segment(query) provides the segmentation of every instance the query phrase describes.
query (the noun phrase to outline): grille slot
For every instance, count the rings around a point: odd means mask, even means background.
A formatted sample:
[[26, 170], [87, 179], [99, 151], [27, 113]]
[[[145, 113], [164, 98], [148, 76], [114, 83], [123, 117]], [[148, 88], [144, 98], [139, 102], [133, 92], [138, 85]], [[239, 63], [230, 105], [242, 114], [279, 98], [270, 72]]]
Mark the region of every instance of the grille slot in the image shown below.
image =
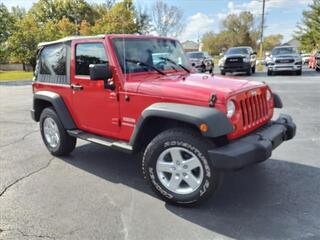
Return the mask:
[[278, 59], [274, 62], [279, 63], [293, 63], [294, 61], [294, 59]]
[[236, 64], [243, 63], [243, 58], [241, 57], [228, 57], [225, 62], [225, 63], [230, 64]]
[[241, 110], [243, 127], [245, 128], [249, 128], [259, 123], [263, 120], [268, 116], [268, 108], [266, 99], [265, 94], [261, 93], [263, 94], [253, 95], [242, 100], [240, 100], [240, 106]]

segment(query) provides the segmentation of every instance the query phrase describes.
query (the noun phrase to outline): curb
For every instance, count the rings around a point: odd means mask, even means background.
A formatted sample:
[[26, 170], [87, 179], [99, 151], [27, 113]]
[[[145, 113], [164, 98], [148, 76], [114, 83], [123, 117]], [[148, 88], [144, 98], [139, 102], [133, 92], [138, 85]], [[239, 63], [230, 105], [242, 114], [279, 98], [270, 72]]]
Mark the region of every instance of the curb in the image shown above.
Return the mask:
[[0, 85], [9, 86], [18, 86], [31, 85], [32, 81], [33, 80], [19, 80], [15, 81], [0, 81]]

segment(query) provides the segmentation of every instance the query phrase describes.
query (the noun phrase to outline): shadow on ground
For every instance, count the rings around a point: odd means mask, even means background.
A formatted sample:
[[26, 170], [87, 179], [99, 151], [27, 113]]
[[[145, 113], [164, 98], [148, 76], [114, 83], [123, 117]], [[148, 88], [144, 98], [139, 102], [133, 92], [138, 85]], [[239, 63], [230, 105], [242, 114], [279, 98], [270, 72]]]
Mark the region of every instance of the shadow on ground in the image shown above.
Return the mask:
[[[296, 238], [295, 239], [320, 237], [320, 210], [319, 206], [320, 192], [319, 184], [320, 180], [320, 169], [313, 167], [274, 159], [270, 159], [264, 163], [247, 168], [241, 171], [226, 173], [222, 187], [212, 199], [195, 208], [181, 208], [165, 204], [167, 210], [184, 219], [212, 231], [237, 239], [259, 238], [278, 239]], [[120, 183], [150, 195], [155, 196], [143, 179], [141, 172], [141, 162], [139, 156], [133, 156], [111, 150], [95, 144], [87, 144], [78, 147], [70, 156], [61, 160], [113, 183]]]

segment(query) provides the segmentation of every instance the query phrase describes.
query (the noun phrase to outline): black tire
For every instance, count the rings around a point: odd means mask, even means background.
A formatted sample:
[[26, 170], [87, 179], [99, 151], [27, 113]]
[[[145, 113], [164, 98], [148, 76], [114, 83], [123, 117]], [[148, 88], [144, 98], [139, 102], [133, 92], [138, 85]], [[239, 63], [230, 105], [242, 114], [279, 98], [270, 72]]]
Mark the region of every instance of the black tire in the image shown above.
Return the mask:
[[269, 76], [273, 76], [273, 72], [271, 70], [267, 70], [267, 75]]
[[249, 68], [246, 72], [247, 77], [248, 76], [251, 76], [251, 68]]
[[316, 70], [318, 72], [320, 72], [320, 66], [318, 67], [317, 65]]
[[251, 71], [253, 75], [256, 71], [256, 66], [253, 66], [251, 70]]
[[[167, 130], [161, 133], [150, 142], [145, 151], [143, 157], [142, 166], [144, 175], [154, 192], [168, 203], [170, 203], [182, 206], [193, 206], [206, 199], [217, 190], [222, 180], [222, 174], [219, 170], [214, 169], [210, 160], [207, 152], [209, 148], [213, 148], [214, 144], [206, 139], [196, 132], [190, 129], [181, 129], [177, 128]], [[203, 178], [198, 188], [187, 194], [179, 194], [169, 190], [166, 186], [163, 185], [159, 179], [156, 169], [158, 159], [161, 153], [171, 148], [176, 147], [192, 152], [197, 158], [201, 164], [203, 171]], [[181, 175], [180, 186], [184, 180]]]
[[301, 74], [302, 76], [302, 70], [297, 70], [296, 73], [296, 75], [300, 76]]
[[220, 72], [221, 75], [225, 75], [226, 73], [223, 71]]
[[[53, 108], [49, 107], [43, 110], [40, 116], [40, 128], [42, 139], [50, 153], [55, 156], [61, 156], [66, 155], [73, 151], [76, 145], [76, 138], [69, 135], [68, 134], [64, 128], [59, 118]], [[50, 118], [54, 121], [58, 128], [59, 134], [60, 139], [58, 145], [54, 147], [50, 146], [50, 145], [46, 139], [44, 132], [44, 129], [43, 125], [46, 118]]]
[[209, 71], [210, 75], [211, 74], [213, 73], [213, 69], [212, 67]]

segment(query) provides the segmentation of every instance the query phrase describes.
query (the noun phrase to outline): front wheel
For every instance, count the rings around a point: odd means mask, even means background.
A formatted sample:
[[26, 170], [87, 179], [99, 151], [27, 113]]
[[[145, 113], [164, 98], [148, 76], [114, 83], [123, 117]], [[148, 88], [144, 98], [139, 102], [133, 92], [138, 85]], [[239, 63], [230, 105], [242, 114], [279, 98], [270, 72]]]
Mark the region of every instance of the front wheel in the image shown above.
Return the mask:
[[208, 156], [208, 149], [214, 147], [212, 143], [205, 139], [199, 134], [191, 130], [179, 129], [170, 129], [161, 133], [151, 141], [144, 152], [143, 161], [143, 169], [144, 175], [150, 184], [153, 190], [163, 199], [168, 202], [184, 206], [194, 205], [206, 199], [217, 190], [221, 180], [221, 172], [213, 168]]
[[296, 75], [300, 76], [301, 74], [302, 76], [302, 70], [297, 70], [296, 73]]
[[43, 140], [47, 148], [52, 155], [59, 156], [66, 155], [73, 151], [75, 147], [76, 143], [76, 138], [72, 137], [73, 136], [68, 135], [54, 109], [49, 107], [44, 109], [41, 114], [40, 119], [40, 129]]
[[273, 74], [274, 73], [270, 70], [268, 70], [267, 73], [268, 76], [272, 76]]

